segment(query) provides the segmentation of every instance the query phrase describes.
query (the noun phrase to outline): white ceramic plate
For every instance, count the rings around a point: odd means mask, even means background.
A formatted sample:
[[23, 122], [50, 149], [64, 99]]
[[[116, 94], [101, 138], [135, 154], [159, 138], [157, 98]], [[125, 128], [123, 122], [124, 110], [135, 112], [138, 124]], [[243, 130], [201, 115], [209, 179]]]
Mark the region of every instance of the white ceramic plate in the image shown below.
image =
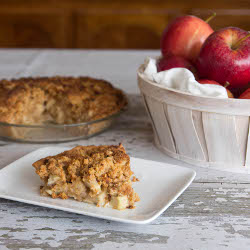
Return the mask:
[[134, 188], [142, 200], [136, 203], [136, 208], [120, 211], [110, 208], [101, 208], [94, 205], [80, 202], [71, 199], [63, 200], [40, 196], [39, 188], [42, 183], [31, 164], [41, 158], [51, 155], [57, 154], [70, 148], [54, 147], [45, 147], [32, 152], [12, 163], [0, 171], [0, 198], [4, 198], [40, 206], [91, 216], [99, 218], [129, 223], [142, 224], [148, 223], [155, 219], [169, 207], [182, 193], [191, 183], [196, 175], [193, 170], [186, 168], [162, 163], [135, 158], [131, 157], [131, 167], [135, 174], [140, 181], [133, 184]]

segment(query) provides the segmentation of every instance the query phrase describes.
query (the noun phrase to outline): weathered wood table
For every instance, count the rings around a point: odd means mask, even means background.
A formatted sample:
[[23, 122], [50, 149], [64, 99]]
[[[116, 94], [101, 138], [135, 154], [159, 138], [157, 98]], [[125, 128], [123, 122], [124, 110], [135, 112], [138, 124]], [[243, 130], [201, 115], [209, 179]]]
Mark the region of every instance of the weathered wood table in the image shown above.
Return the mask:
[[[139, 96], [136, 80], [136, 69], [146, 56], [157, 56], [159, 51], [119, 51], [33, 50], [0, 50], [0, 78], [9, 77], [48, 75], [89, 75], [106, 79], [118, 86], [129, 94], [130, 106], [128, 112], [121, 117], [114, 128], [92, 139], [59, 144], [59, 146], [68, 146], [98, 144], [115, 144], [122, 142], [131, 156], [175, 164], [192, 168], [198, 173], [194, 182], [178, 200], [161, 216], [150, 224], [144, 225], [132, 225], [113, 222], [25, 204], [2, 199], [0, 199], [0, 249], [80, 249], [170, 249], [180, 250], [187, 249], [242, 249], [250, 250], [250, 176], [206, 169], [198, 167], [191, 166], [170, 158], [161, 153], [154, 147], [152, 129]], [[18, 144], [0, 140], [0, 168], [1, 168], [29, 152], [47, 145], [41, 144]]]

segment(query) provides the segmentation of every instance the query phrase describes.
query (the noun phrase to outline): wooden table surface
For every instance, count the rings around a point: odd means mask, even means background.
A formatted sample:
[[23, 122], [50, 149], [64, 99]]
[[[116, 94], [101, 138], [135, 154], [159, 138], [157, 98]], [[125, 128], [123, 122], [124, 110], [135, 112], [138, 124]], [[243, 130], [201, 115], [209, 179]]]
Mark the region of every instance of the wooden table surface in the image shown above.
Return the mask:
[[[26, 204], [0, 199], [0, 249], [132, 249], [173, 249], [177, 250], [190, 249], [196, 250], [205, 249], [233, 249], [250, 250], [250, 176], [213, 170], [188, 165], [164, 155], [154, 147], [152, 129], [142, 103], [136, 83], [136, 69], [146, 56], [157, 56], [160, 51], [117, 51], [35, 50], [0, 50], [0, 78], [35, 75], [89, 75], [104, 78], [111, 81], [128, 93], [130, 101], [130, 108], [119, 120], [115, 127], [110, 130], [91, 139], [59, 144], [59, 146], [68, 146], [97, 144], [115, 144], [122, 142], [130, 156], [175, 164], [192, 168], [198, 173], [192, 185], [157, 219], [148, 225], [134, 225], [108, 221]], [[46, 146], [45, 144], [19, 144], [0, 140], [0, 169], [20, 157], [38, 148]]]

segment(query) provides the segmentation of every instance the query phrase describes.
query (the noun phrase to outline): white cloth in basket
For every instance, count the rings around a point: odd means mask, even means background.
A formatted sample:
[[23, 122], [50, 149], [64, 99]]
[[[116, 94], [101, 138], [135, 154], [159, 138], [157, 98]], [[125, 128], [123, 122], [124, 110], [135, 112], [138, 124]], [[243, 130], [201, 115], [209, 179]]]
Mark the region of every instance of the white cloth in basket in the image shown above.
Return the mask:
[[192, 72], [185, 68], [173, 68], [169, 70], [162, 71], [158, 73], [157, 72], [156, 60], [151, 58], [146, 58], [145, 63], [145, 68], [144, 73], [147, 78], [161, 85], [178, 90], [196, 95], [209, 97], [228, 98], [226, 89], [222, 86], [210, 84], [201, 84], [195, 80], [195, 78]]

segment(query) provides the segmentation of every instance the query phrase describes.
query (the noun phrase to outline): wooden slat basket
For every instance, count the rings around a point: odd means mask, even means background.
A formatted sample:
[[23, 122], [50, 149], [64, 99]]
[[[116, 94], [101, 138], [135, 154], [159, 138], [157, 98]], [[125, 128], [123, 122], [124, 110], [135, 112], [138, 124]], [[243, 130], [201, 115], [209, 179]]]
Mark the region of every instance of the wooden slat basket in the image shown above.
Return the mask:
[[230, 99], [222, 99], [197, 96], [164, 87], [145, 78], [143, 71], [143, 64], [138, 71], [138, 84], [148, 113], [154, 130], [154, 140], [157, 147], [166, 154], [172, 157], [191, 164], [223, 170], [246, 173], [250, 173], [250, 149], [249, 130], [250, 100]]

